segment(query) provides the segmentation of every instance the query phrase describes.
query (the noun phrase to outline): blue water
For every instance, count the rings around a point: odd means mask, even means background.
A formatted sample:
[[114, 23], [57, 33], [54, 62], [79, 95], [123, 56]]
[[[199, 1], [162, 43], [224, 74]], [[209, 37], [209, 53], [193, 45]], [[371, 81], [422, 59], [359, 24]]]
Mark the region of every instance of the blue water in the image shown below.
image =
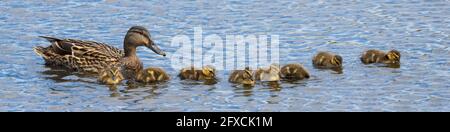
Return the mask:
[[[110, 0], [68, 1], [45, 0], [41, 1], [0, 1], [0, 111], [450, 111], [450, 2], [446, 0], [418, 1], [317, 1], [263, 0], [233, 1], [211, 0], [185, 1], [126, 1]], [[149, 29], [155, 42], [170, 55], [178, 49], [170, 45], [172, 37], [179, 35], [187, 35], [192, 37], [194, 27], [202, 27], [205, 35], [216, 34], [222, 37], [231, 34], [242, 35], [257, 34], [275, 34], [280, 36], [281, 64], [296, 62], [303, 63], [313, 76], [309, 79], [293, 83], [283, 82], [277, 87], [260, 84], [253, 88], [244, 88], [227, 83], [227, 76], [221, 76], [221, 81], [214, 85], [205, 85], [183, 81], [175, 77], [179, 69], [172, 69], [167, 58], [154, 55], [149, 49], [139, 48], [138, 55], [146, 66], [164, 67], [174, 79], [167, 83], [131, 87], [123, 84], [113, 88], [98, 83], [95, 77], [77, 75], [64, 70], [46, 67], [43, 60], [33, 52], [32, 47], [49, 45], [46, 41], [36, 36], [44, 35], [100, 41], [121, 48], [124, 35], [132, 25], [141, 25]], [[402, 53], [401, 68], [395, 69], [361, 64], [358, 58], [361, 52], [372, 48], [385, 50], [396, 49]], [[313, 69], [310, 58], [316, 53], [323, 50], [332, 51], [341, 55], [344, 59], [344, 74], [333, 74], [329, 71]]]

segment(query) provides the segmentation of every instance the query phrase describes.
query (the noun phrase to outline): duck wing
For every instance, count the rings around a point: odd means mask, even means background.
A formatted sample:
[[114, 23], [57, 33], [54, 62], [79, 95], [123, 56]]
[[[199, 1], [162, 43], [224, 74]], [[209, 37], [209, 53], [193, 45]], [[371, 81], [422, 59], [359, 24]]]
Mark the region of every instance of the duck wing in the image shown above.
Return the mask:
[[52, 44], [49, 46], [44, 48], [39, 46], [34, 48], [35, 52], [39, 55], [43, 57], [47, 64], [62, 65], [68, 68], [73, 69], [78, 71], [89, 72], [98, 72], [99, 69], [102, 69], [106, 66], [111, 65], [117, 63], [124, 54], [123, 51], [111, 46], [104, 43], [97, 42], [91, 41], [87, 41], [72, 39], [61, 39], [53, 37], [39, 36], [46, 39]]

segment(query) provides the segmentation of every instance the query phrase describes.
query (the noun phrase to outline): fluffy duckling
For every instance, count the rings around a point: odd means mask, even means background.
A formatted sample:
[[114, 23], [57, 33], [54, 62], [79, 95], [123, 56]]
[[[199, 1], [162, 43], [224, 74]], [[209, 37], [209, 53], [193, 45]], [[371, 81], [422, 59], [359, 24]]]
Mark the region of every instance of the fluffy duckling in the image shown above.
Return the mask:
[[147, 68], [145, 69], [137, 75], [136, 80], [140, 82], [148, 83], [157, 82], [161, 82], [168, 81], [170, 78], [168, 74], [162, 69], [161, 68], [151, 67], [152, 68]]
[[361, 61], [365, 64], [377, 63], [390, 64], [400, 64], [400, 56], [401, 58], [400, 52], [396, 50], [392, 50], [386, 53], [382, 51], [378, 50], [374, 50], [372, 49], [373, 50], [368, 50], [362, 53], [361, 58], [360, 56]]
[[255, 84], [255, 82], [253, 78], [253, 74], [249, 67], [246, 67], [245, 70], [236, 70], [232, 73], [231, 73], [229, 78], [229, 82], [234, 83], [243, 84], [245, 86], [254, 86]]
[[294, 64], [288, 64], [282, 67], [280, 73], [281, 71], [281, 76], [283, 79], [294, 80], [301, 80], [307, 78], [311, 77], [310, 76], [309, 72], [307, 71], [305, 67], [300, 64], [296, 63]]
[[342, 63], [343, 61], [341, 56], [328, 52], [320, 52], [314, 56], [312, 60], [313, 66], [317, 68], [328, 69], [342, 68]]
[[266, 68], [258, 68], [255, 73], [255, 76], [256, 80], [261, 81], [279, 81], [280, 79], [280, 69], [278, 65], [277, 64], [273, 64]]
[[98, 81], [105, 84], [110, 85], [115, 85], [121, 83], [121, 82], [124, 78], [121, 72], [121, 67], [119, 66], [113, 66], [100, 70], [98, 78]]
[[216, 70], [215, 69], [214, 67], [207, 65], [208, 66], [203, 66], [201, 70], [197, 70], [192, 66], [188, 68], [184, 68], [180, 70], [180, 72], [179, 77], [183, 80], [187, 79], [200, 81], [209, 80], [216, 80], [215, 75]]

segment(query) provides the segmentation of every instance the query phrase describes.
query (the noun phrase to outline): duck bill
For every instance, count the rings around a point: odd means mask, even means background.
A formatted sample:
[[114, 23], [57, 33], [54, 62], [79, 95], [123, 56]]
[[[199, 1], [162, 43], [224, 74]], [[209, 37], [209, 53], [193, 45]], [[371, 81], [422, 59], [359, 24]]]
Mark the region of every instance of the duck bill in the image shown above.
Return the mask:
[[150, 49], [157, 54], [164, 56], [166, 56], [165, 52], [163, 52], [151, 39], [149, 43], [150, 44], [145, 45], [146, 47]]

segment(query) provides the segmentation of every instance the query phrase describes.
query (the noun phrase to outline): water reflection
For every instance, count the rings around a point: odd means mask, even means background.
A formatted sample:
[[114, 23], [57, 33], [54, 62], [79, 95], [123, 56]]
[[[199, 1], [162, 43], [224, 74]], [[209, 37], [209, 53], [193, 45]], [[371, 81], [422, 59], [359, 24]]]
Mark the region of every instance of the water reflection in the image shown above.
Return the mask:
[[248, 97], [252, 96], [254, 91], [253, 92], [254, 88], [253, 86], [249, 86], [238, 84], [233, 84], [230, 86], [234, 87], [234, 90], [233, 90], [236, 94], [237, 95], [242, 95]]
[[110, 85], [108, 86], [110, 93], [111, 91], [110, 96], [111, 97], [119, 97], [122, 95], [120, 93], [117, 85]]
[[335, 74], [343, 74], [343, 67], [338, 67], [336, 68], [331, 68], [332, 72], [333, 70]]
[[257, 82], [256, 85], [252, 86], [248, 85], [236, 84], [231, 84], [231, 86], [234, 87], [233, 91], [237, 94], [235, 95], [240, 95], [244, 96], [249, 97], [254, 95], [254, 90], [261, 89], [264, 91], [278, 92], [281, 91], [282, 88], [280, 82], [278, 81], [274, 81], [270, 82]]
[[295, 87], [305, 87], [307, 85], [308, 81], [312, 80], [310, 79], [303, 79], [301, 80], [282, 80], [281, 83], [284, 84], [289, 84]]
[[269, 91], [274, 92], [278, 92], [282, 90], [282, 88], [279, 81], [270, 81], [268, 82], [260, 82], [260, 86], [261, 84], [264, 88], [265, 89], [269, 89]]
[[345, 68], [341, 67], [337, 67], [339, 68], [314, 68], [320, 71], [328, 71], [333, 74], [343, 74], [343, 69]]
[[392, 68], [400, 68], [400, 64], [389, 64], [385, 65], [385, 67]]
[[129, 83], [131, 84], [127, 84], [127, 86], [123, 87], [116, 87], [112, 89], [110, 89], [111, 93], [110, 96], [113, 97], [123, 97], [120, 99], [131, 99], [135, 97], [133, 96], [141, 95], [145, 93], [146, 95], [141, 97], [141, 99], [134, 100], [137, 101], [148, 99], [152, 99], [160, 95], [161, 95], [161, 93], [157, 91], [159, 91], [163, 89], [168, 87], [166, 83]]
[[[89, 81], [82, 78], [92, 78], [96, 75], [92, 74], [86, 74], [78, 73], [71, 71], [66, 68], [61, 67], [45, 66], [45, 70], [41, 72], [40, 73], [45, 76], [43, 77], [46, 79], [52, 80], [56, 82], [56, 83], [73, 82], [79, 82], [90, 83], [94, 83], [93, 81]], [[75, 79], [71, 78], [67, 79], [65, 79], [69, 77], [74, 75]]]
[[205, 85], [214, 85], [218, 83], [218, 80], [214, 79], [210, 80], [206, 80], [202, 83]]
[[396, 63], [386, 64], [380, 63], [376, 63], [374, 64], [367, 64], [367, 66], [372, 67], [380, 67], [395, 68], [400, 68], [400, 63]]

